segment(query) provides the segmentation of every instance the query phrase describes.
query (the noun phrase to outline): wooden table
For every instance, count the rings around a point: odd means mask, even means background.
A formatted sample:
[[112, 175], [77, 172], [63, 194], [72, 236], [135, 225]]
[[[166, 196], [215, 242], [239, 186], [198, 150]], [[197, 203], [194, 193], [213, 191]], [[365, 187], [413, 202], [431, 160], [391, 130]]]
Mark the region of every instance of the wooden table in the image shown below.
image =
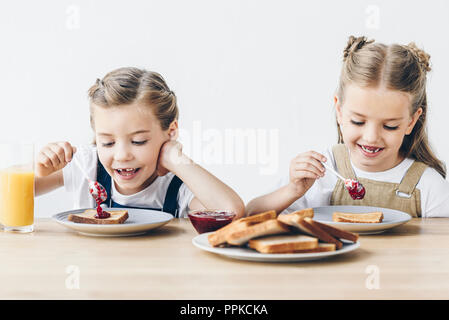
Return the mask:
[[0, 284], [0, 299], [251, 299], [449, 299], [449, 218], [436, 219], [413, 219], [408, 223], [379, 235], [361, 236], [361, 247], [353, 252], [319, 261], [288, 263], [266, 263], [235, 260], [200, 250], [192, 245], [191, 241], [196, 233], [188, 220], [182, 219], [173, 221], [161, 228], [142, 236], [118, 238], [102, 238], [79, 235], [49, 219], [37, 219], [34, 232], [30, 234], [20, 234], [0, 232], [0, 253], [1, 261]]

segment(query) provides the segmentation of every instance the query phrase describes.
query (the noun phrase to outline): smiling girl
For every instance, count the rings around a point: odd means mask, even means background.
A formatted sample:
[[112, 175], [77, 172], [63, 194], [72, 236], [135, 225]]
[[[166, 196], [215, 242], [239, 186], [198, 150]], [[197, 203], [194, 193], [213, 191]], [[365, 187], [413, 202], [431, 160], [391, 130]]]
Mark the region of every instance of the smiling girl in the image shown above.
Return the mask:
[[106, 205], [110, 207], [125, 207], [161, 210], [172, 214], [176, 217], [186, 217], [189, 210], [214, 209], [234, 211], [239, 219], [244, 213], [244, 204], [238, 195], [229, 187], [199, 165], [195, 163], [182, 152], [182, 146], [178, 141], [178, 109], [176, 96], [168, 87], [161, 75], [157, 73], [136, 68], [121, 68], [108, 73], [102, 80], [98, 79], [89, 90], [91, 125], [95, 134], [95, 145], [77, 148], [66, 141], [47, 144], [38, 155], [35, 171], [36, 175], [35, 190], [37, 196], [62, 186], [68, 191], [74, 193], [76, 208], [94, 207], [95, 203], [89, 192], [88, 183], [79, 168], [71, 162], [72, 156], [76, 158], [92, 180], [96, 180], [104, 186], [108, 194]]
[[[338, 89], [334, 99], [339, 139], [339, 143], [322, 154], [314, 151], [301, 153], [291, 161], [289, 176], [282, 180], [278, 189], [271, 193], [252, 200], [247, 206], [248, 213], [252, 214], [274, 208], [277, 212], [292, 212], [303, 208], [330, 205], [363, 205], [389, 208], [407, 212], [413, 217], [426, 217], [449, 216], [449, 183], [445, 180], [446, 172], [444, 164], [437, 159], [430, 147], [426, 131], [426, 118], [428, 111], [426, 91], [426, 73], [430, 71], [429, 62], [430, 56], [413, 44], [405, 45], [394, 44], [389, 46], [368, 40], [364, 37], [355, 38], [351, 36], [344, 51], [344, 58]], [[321, 162], [325, 162], [339, 172], [343, 177], [359, 180], [366, 189], [365, 197], [361, 200], [353, 200], [345, 188], [343, 181], [330, 174], [325, 174], [325, 168]]]

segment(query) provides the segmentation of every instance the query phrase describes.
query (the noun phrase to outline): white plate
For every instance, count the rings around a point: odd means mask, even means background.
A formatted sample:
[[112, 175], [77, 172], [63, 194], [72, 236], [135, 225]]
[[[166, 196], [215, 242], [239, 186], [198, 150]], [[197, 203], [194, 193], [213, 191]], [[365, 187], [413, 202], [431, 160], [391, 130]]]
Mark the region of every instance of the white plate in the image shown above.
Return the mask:
[[328, 257], [343, 254], [355, 250], [360, 246], [360, 242], [352, 243], [344, 242], [342, 249], [328, 252], [306, 253], [273, 254], [266, 254], [260, 253], [252, 249], [243, 247], [231, 247], [227, 248], [213, 247], [209, 244], [207, 237], [213, 232], [205, 233], [196, 236], [192, 241], [193, 245], [203, 250], [236, 259], [242, 260], [266, 262], [292, 262], [316, 260]]
[[128, 210], [128, 219], [122, 224], [117, 224], [105, 225], [95, 224], [75, 223], [67, 220], [69, 214], [83, 213], [86, 209], [73, 210], [57, 214], [52, 217], [55, 221], [64, 226], [85, 235], [96, 236], [130, 236], [142, 234], [152, 229], [160, 227], [164, 225], [173, 219], [172, 215], [168, 213], [154, 210], [150, 210], [126, 208], [106, 208], [107, 211], [124, 210]]
[[[381, 233], [389, 229], [408, 222], [411, 218], [410, 214], [396, 210], [386, 208], [365, 206], [324, 206], [314, 208], [314, 219], [320, 222], [328, 224], [344, 230], [361, 234], [374, 234]], [[336, 222], [332, 221], [332, 215], [334, 211], [352, 213], [366, 213], [379, 211], [383, 213], [384, 217], [382, 223], [350, 223]]]

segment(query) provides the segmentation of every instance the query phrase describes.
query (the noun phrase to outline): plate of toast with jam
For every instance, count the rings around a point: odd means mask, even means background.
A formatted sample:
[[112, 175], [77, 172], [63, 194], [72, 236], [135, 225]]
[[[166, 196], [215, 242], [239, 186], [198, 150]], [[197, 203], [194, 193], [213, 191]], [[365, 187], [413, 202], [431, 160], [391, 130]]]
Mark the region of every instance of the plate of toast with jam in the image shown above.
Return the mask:
[[192, 240], [193, 245], [205, 251], [235, 259], [252, 261], [271, 262], [295, 262], [321, 259], [350, 252], [360, 247], [358, 234], [319, 222], [314, 218], [314, 209], [309, 208], [288, 214], [278, 214], [273, 210], [234, 220], [228, 224], [212, 232], [201, 233]]
[[410, 214], [400, 211], [386, 208], [367, 206], [323, 206], [313, 208], [315, 217], [317, 221], [348, 231], [366, 235], [367, 234], [376, 234], [384, 232], [387, 230], [408, 222], [411, 218]]
[[170, 222], [174, 217], [170, 214], [165, 212], [154, 210], [127, 208], [107, 208], [101, 216], [99, 217], [96, 209], [80, 209], [63, 212], [52, 216], [53, 220], [62, 225], [83, 235], [96, 236], [132, 236], [144, 234], [150, 230], [158, 228]]

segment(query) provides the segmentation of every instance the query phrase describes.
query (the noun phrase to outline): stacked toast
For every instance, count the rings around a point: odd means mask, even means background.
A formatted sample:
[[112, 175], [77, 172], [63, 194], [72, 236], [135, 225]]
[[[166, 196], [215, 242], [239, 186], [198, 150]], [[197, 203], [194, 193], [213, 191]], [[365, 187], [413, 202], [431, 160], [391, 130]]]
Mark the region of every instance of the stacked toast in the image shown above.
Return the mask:
[[208, 236], [208, 240], [211, 245], [215, 247], [220, 246], [243, 246], [247, 245], [251, 248], [263, 253], [302, 253], [332, 251], [341, 249], [343, 245], [341, 238], [355, 243], [358, 238], [357, 234], [342, 230], [313, 220], [314, 213], [313, 209], [309, 208], [288, 214], [284, 214], [278, 215], [274, 210], [243, 218], [237, 220], [216, 231]]

